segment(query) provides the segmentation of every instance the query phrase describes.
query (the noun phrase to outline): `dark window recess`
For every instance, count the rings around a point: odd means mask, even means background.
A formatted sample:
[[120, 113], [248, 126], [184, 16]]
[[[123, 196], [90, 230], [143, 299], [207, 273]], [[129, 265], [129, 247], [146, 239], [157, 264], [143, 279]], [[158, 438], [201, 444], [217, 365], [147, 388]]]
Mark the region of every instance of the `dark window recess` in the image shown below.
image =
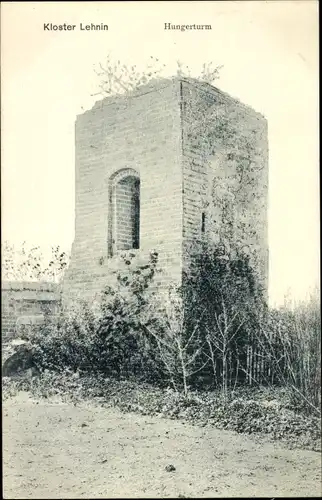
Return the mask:
[[135, 191], [133, 192], [132, 199], [132, 214], [133, 226], [132, 230], [133, 230], [132, 234], [133, 248], [135, 249], [139, 249], [140, 245], [139, 239], [140, 233], [140, 181], [136, 179], [135, 186]]
[[140, 244], [139, 240], [140, 226], [140, 180], [132, 176], [128, 176], [117, 183], [115, 191], [115, 208], [116, 212], [114, 233], [113, 238], [116, 242], [116, 250], [123, 250], [138, 249]]
[[205, 226], [206, 216], [205, 212], [202, 212], [201, 225], [201, 232], [204, 233], [205, 231]]

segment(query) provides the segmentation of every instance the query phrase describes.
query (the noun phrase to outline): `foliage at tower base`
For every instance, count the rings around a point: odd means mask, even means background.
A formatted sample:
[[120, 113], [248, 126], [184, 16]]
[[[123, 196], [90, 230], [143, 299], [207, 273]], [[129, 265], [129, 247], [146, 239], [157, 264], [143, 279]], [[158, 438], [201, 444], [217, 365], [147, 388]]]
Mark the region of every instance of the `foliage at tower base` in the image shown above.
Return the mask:
[[203, 353], [196, 368], [200, 368], [199, 378], [203, 383], [207, 380], [221, 386], [225, 394], [229, 387], [245, 382], [249, 377], [249, 361], [250, 350], [254, 345], [255, 334], [260, 320], [267, 311], [267, 307], [264, 298], [264, 291], [260, 284], [261, 282], [250, 262], [250, 257], [241, 250], [236, 250], [232, 253], [225, 252], [222, 246], [212, 246], [204, 242], [196, 250], [184, 275], [182, 290], [184, 309], [184, 328], [187, 338], [191, 340], [187, 349], [195, 350], [199, 348]]
[[238, 249], [234, 253], [226, 251], [222, 245], [210, 245], [204, 241], [195, 251], [192, 255], [191, 262], [184, 274], [182, 292], [186, 306], [185, 315], [185, 326], [189, 330], [198, 322], [198, 328], [204, 332], [218, 327], [218, 322], [222, 321], [225, 315], [230, 319], [231, 329], [236, 330], [236, 323], [240, 324], [238, 330], [244, 331], [247, 326], [255, 321], [254, 312], [265, 308], [264, 291], [260, 280], [251, 264], [249, 255]]

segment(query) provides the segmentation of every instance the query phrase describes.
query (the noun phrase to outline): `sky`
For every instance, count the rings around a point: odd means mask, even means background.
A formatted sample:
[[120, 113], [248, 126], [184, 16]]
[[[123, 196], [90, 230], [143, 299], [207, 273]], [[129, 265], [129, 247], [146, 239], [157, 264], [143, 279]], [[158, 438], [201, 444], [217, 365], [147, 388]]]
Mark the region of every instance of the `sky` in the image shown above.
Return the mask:
[[[70, 250], [74, 235], [74, 126], [76, 115], [91, 107], [99, 97], [91, 95], [97, 91], [99, 80], [93, 69], [109, 55], [114, 59], [143, 69], [152, 54], [166, 65], [165, 76], [174, 75], [177, 59], [187, 64], [196, 75], [205, 61], [223, 66], [216, 86], [266, 115], [269, 127], [269, 295], [272, 304], [280, 304], [286, 294], [301, 300], [319, 280], [319, 162], [318, 93], [318, 3], [314, 1], [260, 1], [190, 2], [2, 2], [1, 30], [2, 144], [1, 150], [2, 160], [2, 239], [17, 245], [24, 241], [31, 245], [40, 245], [45, 251], [51, 245], [59, 245], [66, 250]], [[44, 31], [43, 24], [81, 23], [108, 24], [108, 31]], [[212, 31], [164, 31], [164, 23], [175, 24], [212, 24]]]

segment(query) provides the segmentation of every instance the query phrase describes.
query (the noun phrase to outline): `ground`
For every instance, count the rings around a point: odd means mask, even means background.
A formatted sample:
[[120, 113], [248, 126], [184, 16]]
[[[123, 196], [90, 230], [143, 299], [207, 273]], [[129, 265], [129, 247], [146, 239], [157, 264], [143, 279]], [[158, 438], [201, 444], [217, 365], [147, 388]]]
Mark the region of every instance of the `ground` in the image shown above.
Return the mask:
[[[83, 404], [62, 403], [58, 400], [33, 400], [24, 392], [3, 402], [3, 491], [5, 499], [80, 498], [215, 497], [282, 497], [321, 496], [321, 454], [313, 451], [303, 450], [288, 450], [280, 444], [266, 442], [259, 437], [255, 438], [209, 427], [194, 426], [179, 420], [170, 420], [159, 417], [148, 417], [130, 413], [126, 414], [114, 409], [101, 407], [89, 403]], [[170, 472], [165, 469], [170, 464], [176, 468]]]

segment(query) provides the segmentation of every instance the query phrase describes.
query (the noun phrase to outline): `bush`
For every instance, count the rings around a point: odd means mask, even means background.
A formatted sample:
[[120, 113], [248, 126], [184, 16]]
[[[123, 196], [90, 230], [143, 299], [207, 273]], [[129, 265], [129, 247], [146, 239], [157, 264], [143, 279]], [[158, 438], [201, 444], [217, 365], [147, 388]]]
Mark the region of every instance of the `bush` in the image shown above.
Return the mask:
[[184, 276], [183, 291], [185, 310], [185, 328], [189, 334], [197, 327], [203, 348], [204, 356], [209, 362], [201, 373], [200, 382], [204, 383], [210, 380], [216, 386], [220, 386], [225, 394], [238, 383], [243, 383], [247, 380], [248, 370], [247, 350], [252, 341], [252, 336], [258, 325], [258, 318], [254, 312], [265, 308], [262, 290], [258, 284], [258, 279], [250, 263], [249, 257], [240, 250], [234, 254], [224, 251], [223, 247], [210, 248], [207, 244], [203, 244], [192, 257], [191, 265]]
[[270, 378], [267, 382], [282, 385], [290, 390], [292, 397], [293, 404], [321, 415], [321, 323], [319, 294], [316, 290], [310, 297], [309, 301], [297, 304], [293, 309], [285, 307], [280, 310], [270, 310], [260, 320], [260, 326], [257, 337], [265, 359], [269, 360], [270, 370]]
[[51, 370], [62, 371], [67, 368], [74, 370], [95, 370], [95, 363], [93, 363], [93, 338], [95, 330], [97, 327], [97, 321], [88, 305], [84, 302], [80, 302], [79, 304], [75, 304], [67, 310], [62, 308], [57, 316], [53, 318], [47, 317], [44, 325], [39, 330], [32, 333], [29, 338], [34, 347], [34, 363], [39, 370], [47, 369]]
[[102, 373], [119, 378], [127, 378], [134, 377], [138, 379], [160, 381], [161, 377], [158, 368], [157, 350], [154, 339], [146, 334], [146, 328], [153, 320], [148, 313], [148, 306], [153, 296], [150, 286], [156, 272], [157, 264], [157, 253], [151, 253], [148, 262], [140, 261], [134, 253], [120, 255], [121, 264], [116, 272], [116, 287], [106, 287], [102, 295], [99, 307], [94, 308], [85, 302], [79, 301], [71, 306], [62, 309], [56, 318], [52, 319], [48, 317], [46, 322], [37, 332], [33, 333], [30, 339], [35, 348], [34, 363], [37, 368], [62, 371], [68, 368], [74, 371], [94, 373]]

